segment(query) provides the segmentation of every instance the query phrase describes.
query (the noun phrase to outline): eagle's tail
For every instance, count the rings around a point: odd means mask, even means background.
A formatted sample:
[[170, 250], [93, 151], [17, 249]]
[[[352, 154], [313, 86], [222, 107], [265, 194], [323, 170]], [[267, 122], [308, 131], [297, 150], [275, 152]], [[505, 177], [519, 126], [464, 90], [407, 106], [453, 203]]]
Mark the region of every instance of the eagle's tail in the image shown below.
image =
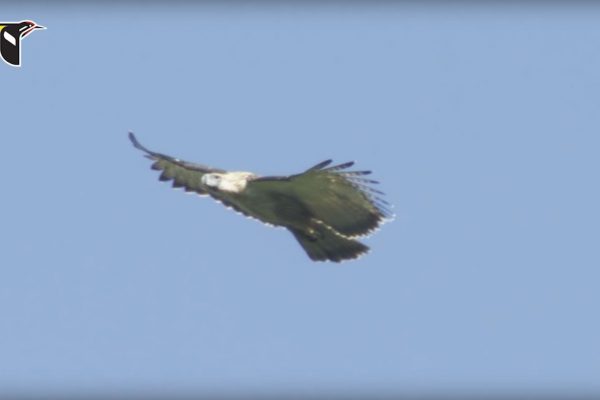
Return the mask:
[[328, 261], [340, 262], [344, 260], [354, 259], [369, 251], [369, 247], [358, 241], [343, 236], [336, 232], [331, 228], [325, 225], [317, 225], [317, 231], [315, 235], [310, 235], [300, 230], [291, 228], [290, 230], [311, 259], [314, 261]]

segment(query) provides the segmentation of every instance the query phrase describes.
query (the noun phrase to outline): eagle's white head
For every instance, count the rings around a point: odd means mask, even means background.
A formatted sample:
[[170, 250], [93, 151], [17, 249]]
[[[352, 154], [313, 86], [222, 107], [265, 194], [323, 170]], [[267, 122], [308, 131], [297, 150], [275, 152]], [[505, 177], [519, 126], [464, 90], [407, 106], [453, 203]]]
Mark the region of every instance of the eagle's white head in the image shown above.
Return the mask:
[[215, 189], [222, 191], [234, 193], [241, 193], [246, 187], [248, 181], [255, 177], [255, 175], [249, 172], [229, 172], [225, 173], [208, 173], [203, 175], [201, 179], [202, 184]]

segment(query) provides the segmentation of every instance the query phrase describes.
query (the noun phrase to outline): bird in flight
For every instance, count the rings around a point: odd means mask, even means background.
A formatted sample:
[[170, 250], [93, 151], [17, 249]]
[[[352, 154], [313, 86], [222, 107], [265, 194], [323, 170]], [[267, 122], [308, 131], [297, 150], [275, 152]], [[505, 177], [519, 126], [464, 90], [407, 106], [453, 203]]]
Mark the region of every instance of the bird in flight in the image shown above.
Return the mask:
[[154, 161], [150, 168], [161, 172], [160, 181], [172, 181], [172, 186], [204, 196], [209, 195], [226, 206], [264, 223], [288, 229], [313, 261], [328, 261], [338, 262], [359, 257], [369, 251], [369, 247], [355, 239], [369, 234], [392, 217], [388, 203], [380, 197], [383, 193], [369, 186], [379, 182], [364, 178], [372, 171], [347, 171], [353, 162], [330, 166], [333, 160], [326, 160], [301, 173], [287, 176], [259, 176], [250, 172], [232, 172], [185, 161], [163, 154], [147, 150], [130, 131], [129, 137], [134, 147], [144, 152], [146, 157]]

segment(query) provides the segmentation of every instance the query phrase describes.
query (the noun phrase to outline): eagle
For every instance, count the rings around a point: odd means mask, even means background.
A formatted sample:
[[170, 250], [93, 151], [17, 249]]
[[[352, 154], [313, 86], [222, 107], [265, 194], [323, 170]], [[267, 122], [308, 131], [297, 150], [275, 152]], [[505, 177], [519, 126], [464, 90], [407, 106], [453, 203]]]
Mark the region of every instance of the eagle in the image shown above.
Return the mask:
[[355, 162], [348, 162], [332, 166], [332, 160], [326, 160], [315, 165], [301, 173], [287, 176], [259, 176], [250, 172], [228, 171], [186, 161], [149, 150], [140, 143], [133, 133], [129, 131], [129, 137], [134, 147], [144, 152], [146, 157], [153, 161], [151, 169], [161, 171], [159, 181], [172, 181], [172, 186], [204, 196], [208, 195], [236, 211], [269, 225], [288, 228], [312, 261], [329, 261], [338, 262], [357, 258], [369, 251], [369, 247], [355, 239], [368, 235], [392, 217], [389, 204], [380, 197], [384, 194], [370, 186], [379, 182], [363, 177], [372, 171], [347, 171]]

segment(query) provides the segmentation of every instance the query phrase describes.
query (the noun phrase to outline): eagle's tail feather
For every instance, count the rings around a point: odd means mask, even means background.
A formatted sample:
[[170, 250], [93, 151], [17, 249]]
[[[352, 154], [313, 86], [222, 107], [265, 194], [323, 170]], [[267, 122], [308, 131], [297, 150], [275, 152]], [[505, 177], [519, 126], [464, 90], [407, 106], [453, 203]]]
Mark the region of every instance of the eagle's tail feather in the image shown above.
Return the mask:
[[297, 229], [290, 229], [290, 230], [311, 259], [314, 261], [328, 261], [340, 262], [344, 260], [354, 259], [369, 251], [369, 247], [358, 241], [342, 236], [329, 227], [324, 225], [318, 225], [318, 235], [311, 236]]

